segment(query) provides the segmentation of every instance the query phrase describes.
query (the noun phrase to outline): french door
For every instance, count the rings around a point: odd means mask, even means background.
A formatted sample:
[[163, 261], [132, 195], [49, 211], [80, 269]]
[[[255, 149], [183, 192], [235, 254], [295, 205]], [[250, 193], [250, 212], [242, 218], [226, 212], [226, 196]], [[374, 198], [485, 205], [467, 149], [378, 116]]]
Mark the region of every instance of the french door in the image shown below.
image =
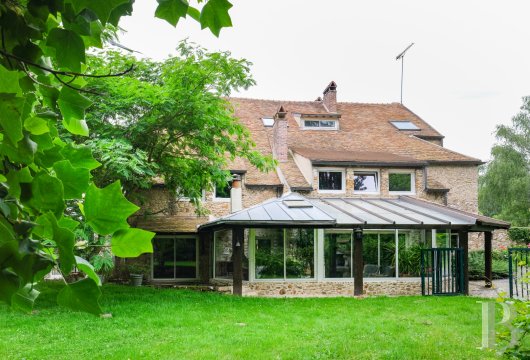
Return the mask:
[[153, 279], [166, 280], [193, 280], [198, 278], [198, 237], [194, 236], [167, 236], [159, 235], [154, 238], [153, 243], [152, 268], [152, 275]]

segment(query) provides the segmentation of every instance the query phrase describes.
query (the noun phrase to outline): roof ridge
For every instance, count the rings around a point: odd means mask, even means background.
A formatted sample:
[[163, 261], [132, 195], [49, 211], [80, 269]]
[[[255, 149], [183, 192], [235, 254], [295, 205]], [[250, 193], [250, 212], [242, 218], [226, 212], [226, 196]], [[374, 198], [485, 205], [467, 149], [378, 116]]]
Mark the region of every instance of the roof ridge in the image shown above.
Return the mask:
[[[409, 137], [409, 138], [417, 140], [430, 145], [451, 153], [462, 156], [475, 161], [482, 162], [482, 160], [468, 155], [463, 154], [445, 147], [420, 138], [413, 134], [407, 136]], [[459, 160], [455, 160], [453, 161], [457, 161]], [[451, 161], [452, 160], [448, 161], [451, 162]]]
[[[299, 103], [316, 104], [323, 105], [323, 103], [319, 101], [311, 100], [293, 100], [262, 98], [243, 97], [233, 96], [229, 96], [228, 99], [242, 100], [246, 100], [253, 101], [251, 100], [264, 101], [276, 102], [285, 103]], [[380, 105], [385, 105], [389, 106], [394, 105], [400, 105], [398, 102], [382, 103], [373, 102], [375, 103], [365, 102], [339, 101], [338, 101], [337, 104], [365, 105], [371, 105], [375, 106]]]

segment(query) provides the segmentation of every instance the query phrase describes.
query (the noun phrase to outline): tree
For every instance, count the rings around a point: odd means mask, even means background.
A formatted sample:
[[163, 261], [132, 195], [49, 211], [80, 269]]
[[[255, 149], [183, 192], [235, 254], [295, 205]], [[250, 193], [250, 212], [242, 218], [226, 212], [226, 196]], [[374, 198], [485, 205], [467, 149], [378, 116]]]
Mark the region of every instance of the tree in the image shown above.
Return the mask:
[[[113, 74], [100, 74], [87, 71], [86, 50], [92, 47], [102, 48], [109, 33], [116, 29], [122, 16], [132, 14], [133, 0], [88, 1], [83, 0], [4, 0], [0, 2], [0, 165], [0, 299], [15, 308], [30, 311], [39, 292], [33, 287], [56, 265], [64, 275], [76, 267], [87, 274], [87, 279], [66, 284], [58, 294], [58, 304], [97, 314], [101, 312], [98, 302], [100, 295], [99, 280], [90, 264], [85, 260], [74, 255], [74, 232], [79, 219], [70, 215], [75, 212], [64, 211], [73, 203], [77, 204], [84, 220], [99, 235], [112, 235], [112, 249], [117, 256], [130, 257], [151, 251], [152, 233], [128, 227], [127, 218], [138, 209], [123, 196], [120, 182], [114, 182], [102, 188], [97, 187], [91, 179], [91, 172], [100, 166], [87, 146], [73, 144], [64, 134], [64, 130], [77, 137], [88, 136], [89, 130], [83, 114], [92, 102], [83, 94], [86, 78], [117, 77], [132, 71], [133, 67], [125, 67]], [[228, 10], [232, 5], [226, 0], [198, 1], [204, 5], [200, 10], [181, 0], [159, 0], [155, 16], [166, 20], [173, 25], [188, 15], [217, 35], [222, 27], [231, 26]]]
[[497, 143], [491, 149], [492, 160], [481, 169], [482, 173], [479, 180], [479, 210], [486, 215], [496, 217], [508, 221], [517, 226], [530, 226], [530, 97], [524, 97], [521, 111], [513, 117], [511, 126], [499, 125], [496, 130]]
[[[103, 186], [111, 179], [119, 178], [129, 195], [133, 196], [139, 188], [149, 187], [154, 174], [164, 179], [165, 186], [178, 196], [187, 197], [199, 205], [203, 190], [211, 190], [213, 185], [228, 182], [227, 160], [237, 157], [246, 158], [259, 169], [270, 170], [275, 165], [271, 157], [266, 157], [254, 149], [255, 145], [251, 140], [249, 131], [233, 116], [233, 110], [226, 98], [234, 90], [255, 84], [250, 75], [250, 63], [245, 60], [233, 59], [228, 52], [212, 53], [183, 41], [178, 48], [178, 55], [161, 63], [137, 59], [114, 51], [94, 58], [87, 63], [102, 73], [114, 73], [127, 64], [134, 64], [136, 71], [116, 79], [105, 78], [89, 79], [86, 88], [104, 96], [92, 95], [93, 105], [86, 114], [95, 134], [89, 142], [97, 154], [104, 155], [96, 159], [110, 165], [94, 173], [96, 183]], [[100, 151], [101, 146], [109, 149], [109, 145], [118, 151]]]

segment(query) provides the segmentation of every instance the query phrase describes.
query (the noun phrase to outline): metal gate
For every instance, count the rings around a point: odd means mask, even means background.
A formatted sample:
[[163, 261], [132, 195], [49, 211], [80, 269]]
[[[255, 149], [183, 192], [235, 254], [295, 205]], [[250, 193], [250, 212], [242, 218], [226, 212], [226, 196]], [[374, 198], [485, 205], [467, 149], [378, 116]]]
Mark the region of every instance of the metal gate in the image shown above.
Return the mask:
[[530, 300], [530, 295], [529, 291], [530, 273], [529, 266], [530, 250], [529, 248], [508, 248], [509, 288], [510, 297], [519, 299]]
[[463, 255], [463, 249], [459, 248], [434, 248], [430, 249], [421, 249], [421, 277], [422, 295], [453, 295], [464, 294]]

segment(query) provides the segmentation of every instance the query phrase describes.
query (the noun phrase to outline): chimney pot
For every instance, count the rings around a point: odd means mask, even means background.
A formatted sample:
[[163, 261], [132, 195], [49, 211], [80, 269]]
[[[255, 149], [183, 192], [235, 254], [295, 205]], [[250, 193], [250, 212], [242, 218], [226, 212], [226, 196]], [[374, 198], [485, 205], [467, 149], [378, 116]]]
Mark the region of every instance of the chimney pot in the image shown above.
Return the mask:
[[236, 174], [233, 175], [232, 185], [230, 191], [230, 207], [231, 213], [233, 213], [239, 211], [243, 209], [242, 200], [241, 177], [240, 175]]

